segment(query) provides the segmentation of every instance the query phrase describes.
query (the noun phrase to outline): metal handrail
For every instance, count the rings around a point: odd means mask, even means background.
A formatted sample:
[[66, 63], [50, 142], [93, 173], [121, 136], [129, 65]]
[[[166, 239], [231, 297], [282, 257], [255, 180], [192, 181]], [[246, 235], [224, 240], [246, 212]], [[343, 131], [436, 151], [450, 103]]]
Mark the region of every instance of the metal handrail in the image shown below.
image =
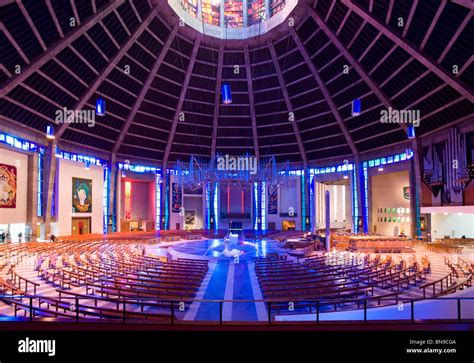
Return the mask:
[[[223, 312], [223, 305], [226, 303], [262, 303], [266, 305], [268, 316], [267, 322], [269, 326], [274, 323], [272, 316], [272, 304], [285, 303], [293, 303], [302, 302], [315, 304], [316, 323], [320, 324], [321, 305], [348, 301], [342, 300], [321, 300], [301, 299], [287, 300], [279, 299], [271, 300], [263, 299], [255, 300], [247, 299], [243, 300], [211, 299], [187, 299], [179, 300], [159, 299], [151, 297], [143, 297], [130, 299], [120, 298], [119, 299], [88, 296], [80, 296], [64, 296], [59, 299], [53, 299], [58, 301], [65, 300], [70, 300], [74, 302], [68, 311], [75, 313], [69, 317], [79, 322], [81, 319], [80, 314], [87, 313], [87, 308], [94, 309], [93, 306], [80, 305], [80, 300], [92, 300], [111, 301], [122, 305], [122, 309], [116, 309], [117, 314], [122, 314], [120, 318], [123, 323], [141, 321], [147, 319], [127, 318], [127, 314], [135, 312], [126, 309], [127, 304], [132, 304], [151, 302], [171, 304], [171, 312], [169, 324], [174, 325], [177, 321], [175, 315], [176, 310], [174, 305], [178, 304], [196, 302], [201, 303], [219, 303], [219, 325], [224, 325]], [[403, 300], [410, 303], [410, 323], [416, 323], [415, 314], [415, 302], [434, 300], [433, 301], [453, 300], [457, 302], [457, 319], [454, 320], [458, 322], [474, 322], [474, 319], [463, 319], [461, 312], [461, 301], [474, 301], [474, 297], [438, 297], [415, 300], [416, 299], [404, 299], [398, 298], [398, 300]], [[29, 321], [33, 320], [35, 316], [35, 310], [40, 310], [43, 308], [33, 305], [34, 299], [47, 298], [43, 296], [11, 295], [0, 295], [0, 299], [12, 299], [13, 305], [18, 303], [13, 299], [29, 299], [29, 304], [21, 304], [28, 307], [29, 313]], [[356, 300], [358, 305], [363, 302], [364, 323], [368, 323], [371, 321], [367, 317], [368, 310], [373, 308], [368, 307], [367, 303], [370, 298]], [[100, 322], [107, 322], [118, 321], [111, 318], [100, 316]], [[56, 308], [57, 316], [65, 317], [66, 313], [60, 313], [57, 309], [66, 309], [63, 307]], [[452, 321], [454, 319], [448, 319], [434, 318], [429, 321]], [[206, 323], [202, 320], [193, 320], [188, 323]], [[380, 300], [395, 300], [395, 298], [385, 298], [381, 297]], [[233, 320], [229, 322], [235, 324], [244, 322]], [[187, 320], [179, 320], [180, 324], [186, 324]], [[85, 319], [89, 322], [96, 322], [96, 319]], [[359, 320], [344, 320], [347, 322], [359, 322]], [[400, 319], [399, 321], [407, 322], [407, 319]], [[391, 322], [398, 321], [391, 318]], [[255, 321], [255, 323], [261, 323], [261, 321]], [[54, 315], [54, 310], [50, 312]], [[247, 325], [250, 321], [245, 321]]]

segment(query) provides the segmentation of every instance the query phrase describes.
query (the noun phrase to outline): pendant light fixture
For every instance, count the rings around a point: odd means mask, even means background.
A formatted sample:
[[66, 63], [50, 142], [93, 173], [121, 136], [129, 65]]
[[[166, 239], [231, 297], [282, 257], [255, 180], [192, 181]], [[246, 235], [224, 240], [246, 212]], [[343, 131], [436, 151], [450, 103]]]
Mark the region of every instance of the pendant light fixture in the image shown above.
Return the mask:
[[352, 116], [358, 116], [361, 112], [361, 100], [359, 99], [354, 99], [352, 103]]
[[97, 116], [105, 116], [106, 112], [106, 107], [105, 100], [101, 97], [103, 96], [99, 96], [95, 103], [95, 112]]
[[[221, 87], [221, 91], [222, 101], [223, 104], [231, 104], [232, 102], [232, 94], [230, 84], [226, 83], [223, 83]], [[225, 29], [225, 43], [227, 46], [227, 20], [224, 15], [224, 19], [225, 25], [224, 23]]]
[[[95, 102], [95, 112], [96, 116], [105, 116], [106, 112], [106, 104], [104, 99], [103, 99], [101, 94], [99, 92], [99, 97]], [[99, 88], [102, 83], [104, 79], [103, 78], [103, 73], [100, 77], [100, 81]], [[102, 22], [103, 20], [104, 15], [102, 13]]]
[[223, 104], [228, 104], [232, 103], [232, 99], [231, 88], [229, 84], [228, 83], [224, 83], [221, 88], [222, 100]]

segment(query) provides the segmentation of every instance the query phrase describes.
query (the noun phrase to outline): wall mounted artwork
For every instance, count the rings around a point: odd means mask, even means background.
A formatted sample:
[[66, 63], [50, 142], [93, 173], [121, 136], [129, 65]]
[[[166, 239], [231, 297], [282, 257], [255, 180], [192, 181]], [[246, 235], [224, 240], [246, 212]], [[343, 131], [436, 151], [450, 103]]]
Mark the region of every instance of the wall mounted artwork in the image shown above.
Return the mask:
[[74, 178], [73, 176], [72, 181], [72, 209], [74, 213], [92, 213], [92, 180], [88, 179]]
[[16, 208], [17, 177], [17, 168], [14, 166], [0, 163], [0, 208]]
[[172, 212], [174, 213], [178, 213], [181, 211], [182, 203], [182, 192], [181, 187], [179, 183], [172, 183]]

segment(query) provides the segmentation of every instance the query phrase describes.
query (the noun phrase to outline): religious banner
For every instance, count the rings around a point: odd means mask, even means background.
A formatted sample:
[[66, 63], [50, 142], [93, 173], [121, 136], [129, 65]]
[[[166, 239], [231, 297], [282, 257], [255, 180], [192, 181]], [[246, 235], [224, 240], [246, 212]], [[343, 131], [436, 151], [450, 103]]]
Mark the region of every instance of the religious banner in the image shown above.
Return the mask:
[[132, 216], [132, 205], [131, 186], [131, 182], [127, 181], [125, 183], [125, 219], [129, 220]]
[[174, 213], [178, 213], [181, 211], [182, 205], [182, 199], [181, 186], [177, 183], [172, 183], [172, 212]]
[[268, 189], [268, 214], [277, 214], [278, 210], [277, 212], [278, 206], [277, 208], [278, 202], [278, 187], [276, 186], [270, 185]]
[[410, 198], [410, 188], [408, 185], [407, 187], [403, 187], [403, 193], [404, 199], [405, 199], [409, 200]]
[[92, 180], [88, 179], [74, 178], [73, 176], [72, 181], [72, 209], [74, 213], [92, 213]]
[[0, 208], [16, 208], [17, 177], [17, 167], [9, 165], [0, 163]]

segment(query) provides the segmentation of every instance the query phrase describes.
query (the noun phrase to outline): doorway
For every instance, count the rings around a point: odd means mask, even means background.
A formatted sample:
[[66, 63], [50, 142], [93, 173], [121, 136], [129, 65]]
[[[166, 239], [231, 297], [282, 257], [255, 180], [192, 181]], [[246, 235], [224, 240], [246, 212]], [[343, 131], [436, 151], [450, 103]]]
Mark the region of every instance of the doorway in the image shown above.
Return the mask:
[[91, 218], [89, 217], [76, 217], [72, 218], [72, 227], [71, 234], [73, 235], [77, 235], [90, 234], [91, 228]]

